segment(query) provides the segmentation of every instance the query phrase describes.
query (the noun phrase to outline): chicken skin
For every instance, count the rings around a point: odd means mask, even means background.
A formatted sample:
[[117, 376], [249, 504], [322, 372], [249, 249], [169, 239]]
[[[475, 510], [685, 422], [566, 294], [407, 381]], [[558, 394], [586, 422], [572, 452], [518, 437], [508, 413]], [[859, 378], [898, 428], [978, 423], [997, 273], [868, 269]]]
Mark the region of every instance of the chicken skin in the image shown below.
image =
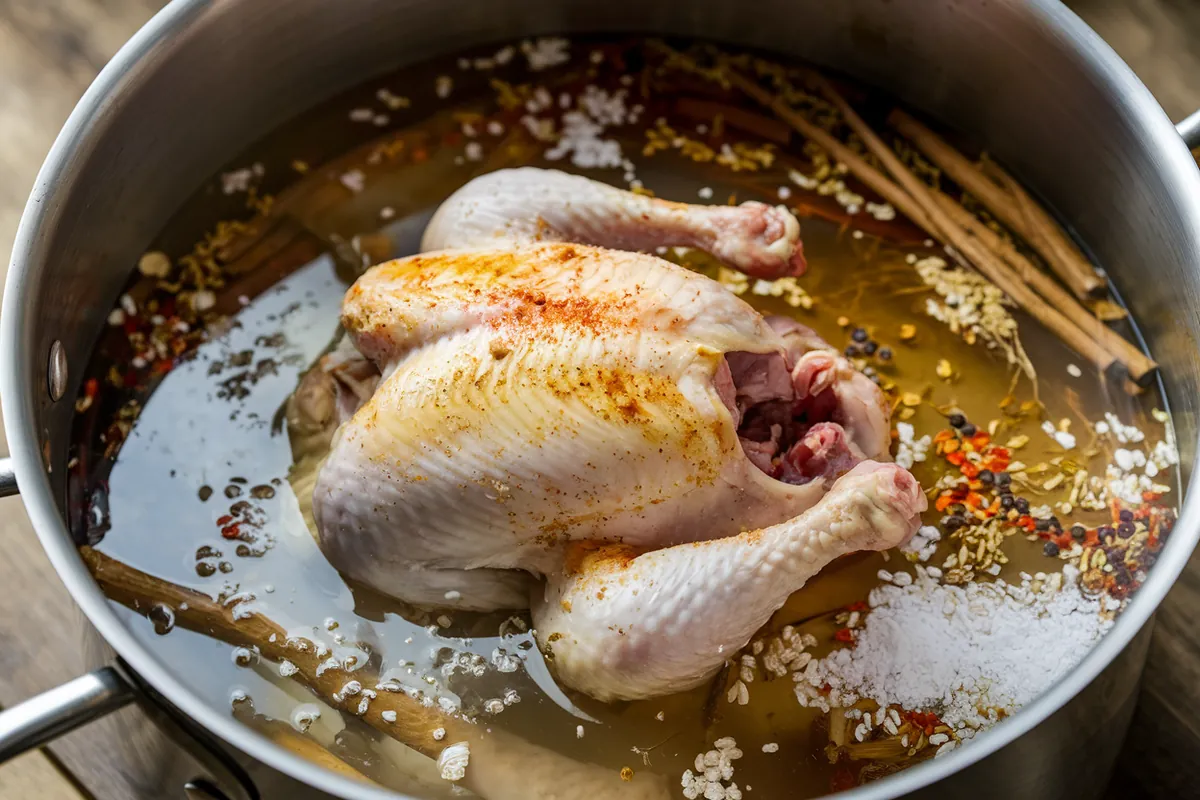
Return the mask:
[[717, 282], [641, 251], [669, 245], [702, 248], [751, 275], [773, 278], [804, 271], [798, 224], [788, 211], [752, 202], [735, 207], [692, 206], [647, 198], [559, 172], [521, 168], [490, 173], [465, 185], [438, 210], [424, 235], [424, 253], [374, 266], [350, 288], [342, 305], [346, 338], [311, 371], [295, 394], [288, 418], [337, 426], [312, 490], [312, 511], [322, 552], [346, 575], [414, 605], [466, 609], [531, 608], [539, 640], [563, 683], [603, 700], [645, 697], [686, 689], [710, 677], [811, 575], [845, 552], [895, 547], [914, 533], [926, 500], [911, 475], [889, 461], [888, 407], [877, 387], [809, 330], [788, 319], [765, 318]]

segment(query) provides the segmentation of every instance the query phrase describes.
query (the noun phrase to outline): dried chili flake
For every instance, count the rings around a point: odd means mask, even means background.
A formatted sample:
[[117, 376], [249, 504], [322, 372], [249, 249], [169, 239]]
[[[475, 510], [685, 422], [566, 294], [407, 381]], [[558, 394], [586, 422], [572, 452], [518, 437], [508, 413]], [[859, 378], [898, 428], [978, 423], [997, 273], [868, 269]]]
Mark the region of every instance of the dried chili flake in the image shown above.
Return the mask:
[[830, 778], [830, 792], [837, 792], [852, 789], [858, 785], [858, 780], [853, 771], [846, 767], [838, 767]]
[[845, 643], [851, 643], [854, 639], [852, 630], [848, 628], [841, 628], [836, 631], [834, 635], [835, 640]]

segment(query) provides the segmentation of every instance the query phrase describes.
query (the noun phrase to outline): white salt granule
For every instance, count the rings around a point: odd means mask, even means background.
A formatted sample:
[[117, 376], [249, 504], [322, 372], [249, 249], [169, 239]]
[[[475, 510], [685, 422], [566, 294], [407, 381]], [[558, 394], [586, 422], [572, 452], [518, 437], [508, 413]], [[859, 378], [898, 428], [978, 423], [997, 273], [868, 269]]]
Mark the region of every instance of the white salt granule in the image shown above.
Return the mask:
[[457, 781], [463, 778], [469, 762], [470, 749], [468, 742], [459, 742], [448, 746], [442, 750], [438, 758], [438, 765], [442, 779], [449, 781]]
[[317, 705], [309, 703], [296, 706], [293, 710], [290, 719], [292, 727], [301, 733], [306, 733], [311, 726], [321, 715], [320, 709]]
[[[1039, 590], [1032, 588], [1033, 576], [1023, 575], [1022, 584], [993, 583], [958, 586], [940, 584], [925, 571], [909, 586], [882, 585], [871, 592], [865, 626], [857, 632], [855, 647], [839, 649], [794, 674], [797, 698], [805, 706], [847, 706], [865, 697], [884, 707], [897, 706], [911, 711], [938, 708], [941, 718], [965, 739], [994, 720], [979, 709], [1016, 710], [1060, 679], [1113, 624], [1102, 616], [1102, 602], [1082, 596], [1077, 584], [1079, 570], [1068, 564], [1060, 575], [1049, 575]], [[827, 696], [819, 691], [827, 684], [832, 688]]]
[[531, 42], [527, 40], [521, 43], [521, 50], [527, 59], [530, 70], [539, 71], [567, 62], [569, 58], [569, 40], [555, 37], [544, 37]]

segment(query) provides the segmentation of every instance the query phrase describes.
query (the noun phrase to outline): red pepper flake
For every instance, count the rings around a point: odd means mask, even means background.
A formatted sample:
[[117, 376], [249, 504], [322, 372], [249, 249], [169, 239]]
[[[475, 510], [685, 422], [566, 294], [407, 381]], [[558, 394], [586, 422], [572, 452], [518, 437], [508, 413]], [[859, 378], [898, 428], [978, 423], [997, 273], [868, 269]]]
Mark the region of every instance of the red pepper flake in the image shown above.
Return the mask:
[[233, 515], [223, 515], [217, 519], [216, 524], [219, 526], [225, 526], [229, 524], [233, 519]]
[[155, 362], [152, 366], [152, 373], [158, 375], [164, 375], [172, 370], [175, 362], [171, 359], [164, 359]]
[[984, 504], [985, 501], [982, 495], [981, 495], [976, 492], [969, 492], [966, 497], [964, 503], [973, 509], [977, 509]]
[[951, 493], [947, 492], [943, 492], [937, 499], [935, 502], [935, 507], [938, 512], [944, 512], [949, 506], [955, 502], [955, 499]]
[[984, 449], [990, 442], [990, 435], [985, 432], [981, 431], [970, 438], [969, 440], [974, 447], [978, 450]]
[[858, 785], [858, 780], [854, 772], [847, 767], [842, 766], [836, 769], [830, 778], [830, 792], [837, 792], [852, 789]]
[[221, 534], [223, 538], [230, 539], [237, 539], [240, 535], [240, 523], [233, 523], [233, 524], [226, 526], [221, 529]]
[[854, 641], [853, 632], [850, 628], [841, 628], [835, 632], [834, 637], [837, 641], [844, 643], [850, 643]]
[[1033, 518], [1029, 515], [1022, 515], [1016, 520], [1016, 525], [1025, 529], [1030, 532], [1035, 528], [1036, 524]]
[[955, 435], [952, 430], [946, 429], [937, 433], [933, 439], [934, 443], [939, 444], [939, 445], [954, 439]]
[[954, 466], [962, 466], [966, 461], [966, 454], [960, 451], [958, 452], [952, 452], [946, 455], [946, 460]]
[[865, 601], [861, 600], [853, 603], [845, 607], [847, 611], [864, 613], [869, 611], [869, 604]]
[[85, 396], [90, 399], [94, 399], [97, 395], [99, 390], [99, 381], [95, 378], [89, 378], [85, 383]]
[[968, 461], [961, 465], [960, 469], [961, 473], [969, 479], [975, 479], [978, 475], [980, 471], [980, 467]]

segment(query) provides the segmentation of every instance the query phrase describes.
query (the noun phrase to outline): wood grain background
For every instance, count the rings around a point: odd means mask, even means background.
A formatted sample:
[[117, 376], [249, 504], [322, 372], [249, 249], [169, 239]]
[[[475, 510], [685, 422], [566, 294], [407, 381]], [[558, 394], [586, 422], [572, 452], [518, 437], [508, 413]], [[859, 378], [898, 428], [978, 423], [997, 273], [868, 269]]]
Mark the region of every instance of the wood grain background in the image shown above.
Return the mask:
[[[9, 253], [19, 217], [39, 166], [63, 121], [96, 73], [128, 37], [162, 5], [156, 0], [0, 0], [0, 255]], [[1200, 794], [1200, 689], [1200, 626], [1194, 610], [1200, 608], [1200, 557], [1186, 571], [1160, 611], [1138, 712], [1111, 787], [1110, 798], [1183, 798]], [[0, 536], [6, 555], [0, 562], [0, 706], [9, 705], [79, 674], [84, 668], [81, 618], [47, 562], [17, 500], [7, 500], [0, 516]], [[1106, 39], [1142, 78], [1172, 117], [1178, 120], [1200, 106], [1200, 3], [1195, 0], [1077, 0], [1068, 3]], [[91, 726], [61, 739], [45, 750], [31, 753], [0, 768], [0, 799], [37, 798], [75, 800], [86, 797], [125, 800], [137, 795], [138, 776], [123, 774], [109, 762], [104, 736]], [[136, 709], [121, 714], [137, 718]]]

